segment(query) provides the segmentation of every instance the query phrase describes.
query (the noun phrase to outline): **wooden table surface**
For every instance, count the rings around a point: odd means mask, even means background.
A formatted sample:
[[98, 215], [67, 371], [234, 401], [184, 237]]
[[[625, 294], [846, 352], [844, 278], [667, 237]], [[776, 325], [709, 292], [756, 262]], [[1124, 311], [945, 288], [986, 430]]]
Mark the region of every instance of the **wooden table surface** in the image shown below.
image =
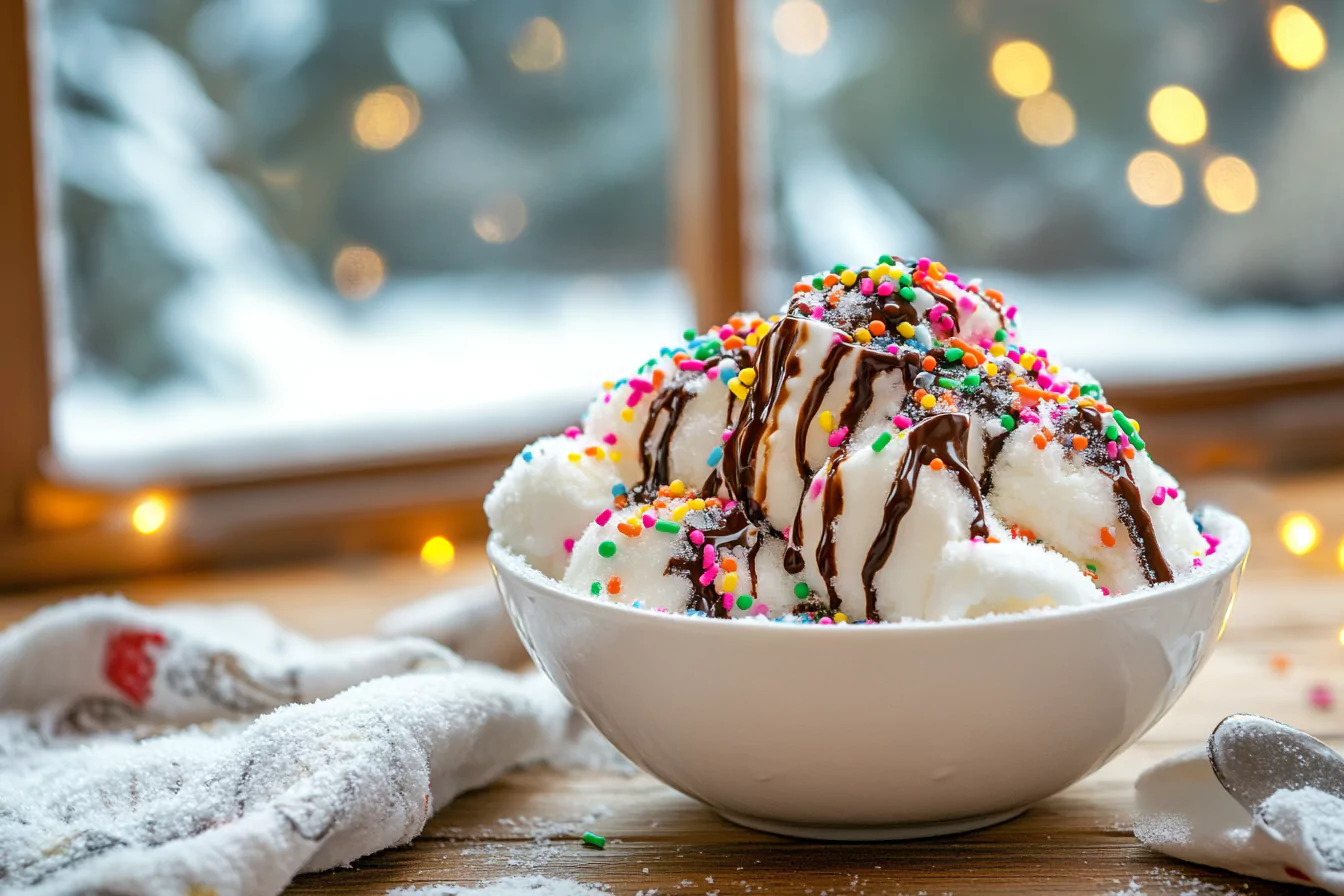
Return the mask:
[[[1215, 500], [1249, 520], [1256, 542], [1231, 622], [1210, 662], [1175, 708], [1144, 739], [1100, 771], [1010, 822], [980, 832], [923, 841], [875, 844], [812, 843], [738, 828], [646, 775], [532, 769], [513, 773], [485, 790], [465, 795], [438, 814], [412, 844], [364, 858], [348, 869], [302, 876], [290, 892], [382, 894], [392, 887], [447, 882], [470, 884], [514, 876], [536, 875], [606, 884], [617, 894], [651, 893], [954, 894], [1006, 893], [1131, 894], [1304, 893], [1169, 859], [1147, 851], [1131, 834], [1132, 781], [1148, 764], [1202, 741], [1221, 718], [1235, 711], [1258, 712], [1298, 726], [1344, 747], [1344, 709], [1312, 707], [1306, 695], [1315, 684], [1344, 690], [1344, 654], [1339, 631], [1344, 622], [1344, 574], [1340, 567], [1344, 520], [1344, 474], [1320, 474], [1272, 483], [1227, 479], [1188, 483], [1194, 498]], [[364, 632], [391, 607], [485, 575], [480, 545], [460, 545], [457, 566], [447, 574], [425, 571], [412, 559], [355, 560], [321, 566], [155, 578], [108, 585], [140, 602], [252, 600], [269, 608], [281, 621], [320, 637]], [[1321, 520], [1322, 543], [1306, 557], [1292, 557], [1278, 541], [1275, 528], [1282, 513], [1307, 510]], [[66, 589], [0, 597], [0, 626], [75, 591]], [[588, 829], [608, 837], [605, 851], [585, 847], [579, 838]]]

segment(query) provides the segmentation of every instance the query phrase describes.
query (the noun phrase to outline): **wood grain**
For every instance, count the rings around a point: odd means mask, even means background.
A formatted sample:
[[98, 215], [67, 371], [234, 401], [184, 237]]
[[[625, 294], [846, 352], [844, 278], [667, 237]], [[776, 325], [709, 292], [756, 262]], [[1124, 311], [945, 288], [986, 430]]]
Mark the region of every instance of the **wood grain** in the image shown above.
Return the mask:
[[[481, 791], [464, 796], [439, 813], [412, 844], [363, 858], [351, 868], [299, 877], [291, 893], [383, 894], [393, 887], [449, 882], [469, 885], [517, 875], [542, 875], [610, 885], [617, 894], [782, 893], [815, 894], [1101, 894], [1130, 891], [1150, 894], [1305, 893], [1171, 860], [1145, 850], [1130, 833], [1133, 779], [1152, 763], [1201, 742], [1219, 719], [1239, 710], [1280, 718], [1344, 748], [1344, 709], [1313, 709], [1305, 695], [1318, 682], [1344, 689], [1344, 650], [1336, 635], [1344, 620], [1344, 580], [1334, 555], [1344, 531], [1344, 476], [1332, 474], [1283, 481], [1209, 480], [1189, 484], [1191, 493], [1223, 504], [1249, 520], [1257, 543], [1228, 630], [1208, 664], [1176, 706], [1147, 736], [1094, 775], [1006, 824], [966, 835], [905, 843], [837, 844], [803, 842], [742, 829], [643, 774], [560, 773], [540, 767], [516, 772]], [[285, 623], [320, 637], [367, 632], [380, 615], [399, 604], [488, 575], [480, 545], [459, 545], [459, 563], [448, 575], [434, 574], [407, 558], [252, 571], [155, 577], [108, 584], [142, 602], [247, 600], [264, 605]], [[1279, 515], [1290, 508], [1311, 512], [1322, 522], [1322, 546], [1306, 558], [1293, 558], [1277, 543], [1274, 531]], [[0, 626], [71, 593], [63, 588], [0, 599]], [[585, 829], [608, 837], [603, 852], [581, 844]]]

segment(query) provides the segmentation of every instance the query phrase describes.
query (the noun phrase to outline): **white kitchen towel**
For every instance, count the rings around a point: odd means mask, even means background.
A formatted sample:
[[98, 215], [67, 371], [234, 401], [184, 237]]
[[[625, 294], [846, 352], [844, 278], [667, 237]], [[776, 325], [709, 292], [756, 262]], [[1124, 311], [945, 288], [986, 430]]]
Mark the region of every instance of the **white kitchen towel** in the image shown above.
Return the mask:
[[1344, 800], [1314, 789], [1280, 790], [1264, 801], [1254, 815], [1226, 793], [1213, 771], [1206, 746], [1198, 746], [1146, 770], [1136, 782], [1135, 835], [1149, 847], [1183, 860], [1274, 881], [1314, 885], [1339, 896], [1344, 896]]
[[88, 598], [48, 608], [0, 633], [0, 892], [277, 894], [296, 873], [331, 868], [414, 838], [431, 814], [465, 790], [484, 785], [508, 769], [561, 750], [582, 727], [555, 688], [536, 675], [518, 675], [461, 660], [440, 645], [418, 638], [315, 642], [285, 630], [256, 608], [179, 607], [150, 609], [112, 598]]

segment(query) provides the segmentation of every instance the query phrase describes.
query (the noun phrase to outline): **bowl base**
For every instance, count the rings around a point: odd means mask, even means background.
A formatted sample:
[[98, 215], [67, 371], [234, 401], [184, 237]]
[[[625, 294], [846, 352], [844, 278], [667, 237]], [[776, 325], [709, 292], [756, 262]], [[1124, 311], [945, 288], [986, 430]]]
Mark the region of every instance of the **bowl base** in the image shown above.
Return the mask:
[[863, 826], [832, 826], [799, 824], [741, 814], [724, 810], [715, 810], [724, 818], [738, 825], [770, 833], [803, 839], [839, 841], [887, 841], [916, 839], [943, 836], [971, 831], [1005, 822], [1023, 813], [1027, 806], [1006, 811], [937, 822]]

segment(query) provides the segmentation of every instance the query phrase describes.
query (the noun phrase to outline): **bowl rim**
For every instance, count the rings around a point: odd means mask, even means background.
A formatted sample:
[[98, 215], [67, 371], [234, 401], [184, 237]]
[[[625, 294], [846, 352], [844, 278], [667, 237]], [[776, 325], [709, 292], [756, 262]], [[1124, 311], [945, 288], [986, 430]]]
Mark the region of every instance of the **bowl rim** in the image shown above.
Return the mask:
[[[487, 556], [497, 580], [500, 566], [554, 599], [572, 603], [590, 612], [626, 614], [631, 623], [642, 617], [650, 624], [709, 626], [712, 630], [752, 632], [799, 633], [815, 629], [826, 631], [831, 638], [842, 630], [850, 633], [839, 637], [881, 637], [912, 637], [911, 633], [982, 630], [1006, 626], [1063, 624], [1065, 620], [1099, 616], [1140, 607], [1169, 598], [1174, 594], [1205, 582], [1224, 579], [1245, 562], [1252, 544], [1249, 529], [1243, 519], [1214, 505], [1205, 505], [1195, 511], [1204, 521], [1205, 529], [1213, 528], [1222, 539], [1214, 557], [1222, 557], [1184, 580], [1156, 585], [1136, 593], [1081, 606], [1066, 606], [984, 616], [972, 619], [908, 620], [874, 625], [831, 625], [795, 624], [745, 619], [729, 620], [651, 611], [621, 603], [584, 596], [532, 567], [527, 561], [504, 545], [498, 534], [492, 532], [487, 541]], [[1224, 545], [1237, 549], [1223, 554]]]

